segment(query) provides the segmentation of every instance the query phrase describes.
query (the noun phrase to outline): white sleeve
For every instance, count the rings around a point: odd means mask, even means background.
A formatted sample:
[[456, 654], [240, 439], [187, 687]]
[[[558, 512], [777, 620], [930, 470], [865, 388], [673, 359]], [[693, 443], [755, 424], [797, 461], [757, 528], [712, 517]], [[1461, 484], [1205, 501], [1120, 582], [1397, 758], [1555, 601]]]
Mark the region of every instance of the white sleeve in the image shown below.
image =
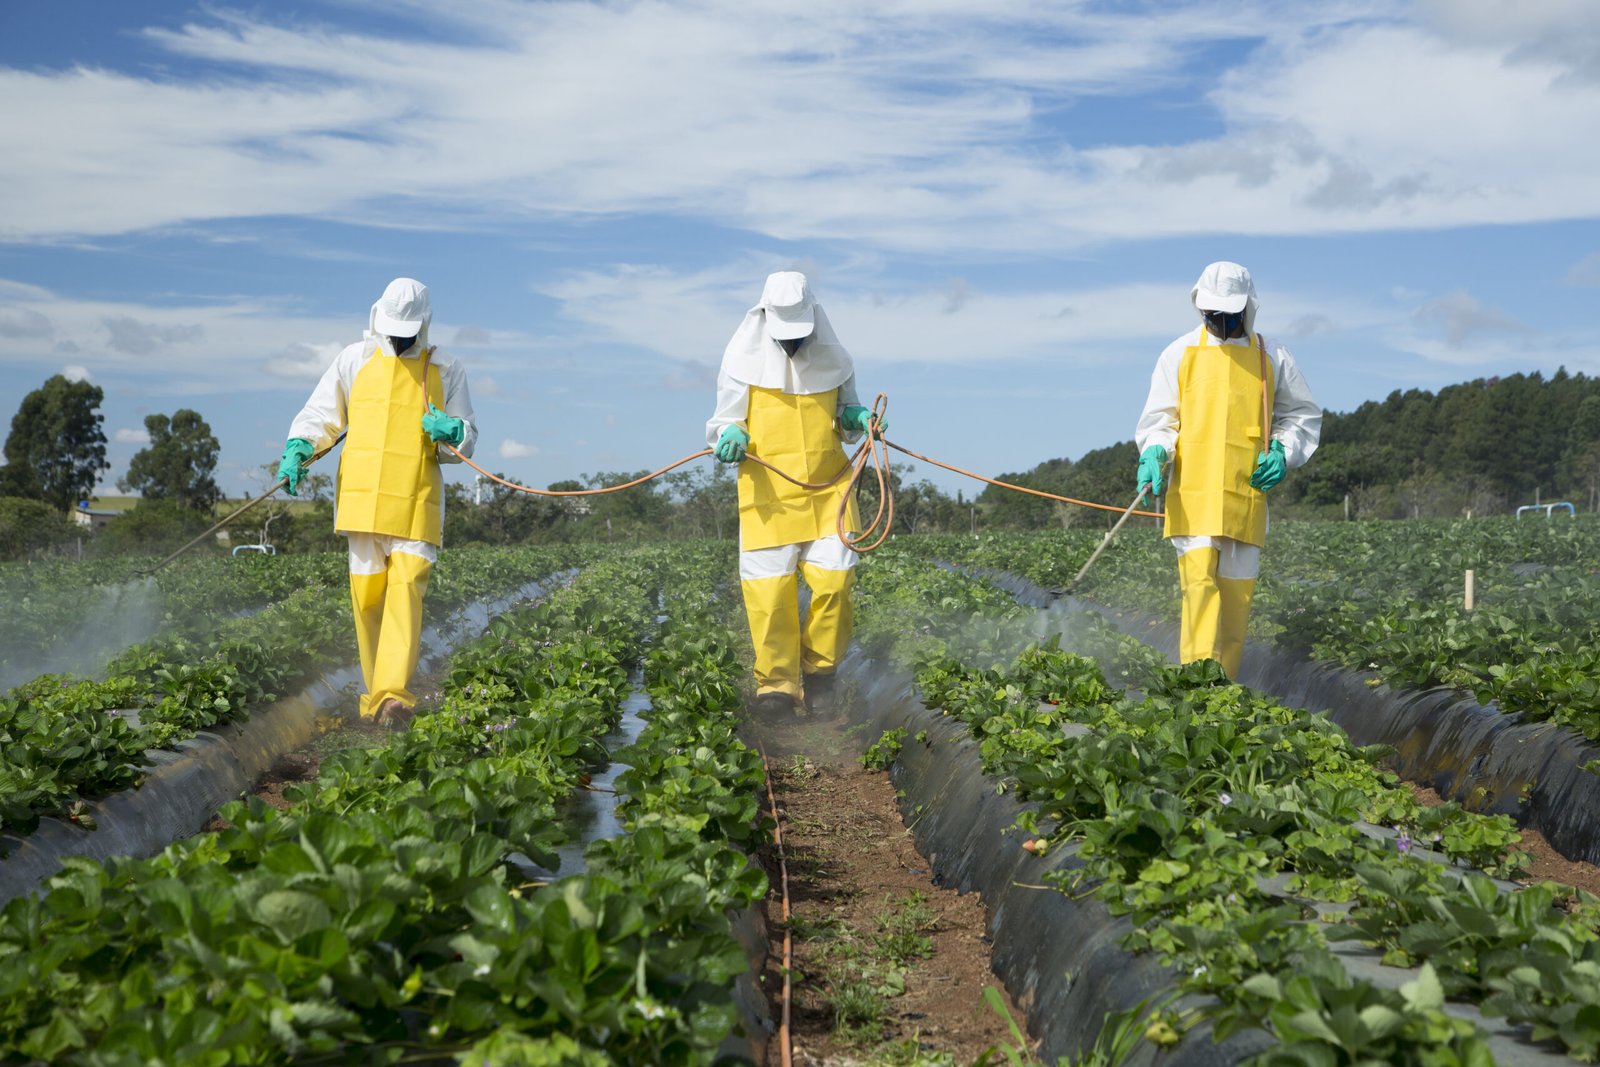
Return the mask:
[[713, 415], [706, 425], [706, 439], [709, 447], [714, 448], [722, 431], [726, 426], [737, 424], [748, 432], [746, 421], [748, 413], [749, 387], [729, 377], [726, 372], [718, 370], [716, 407]]
[[1309, 460], [1319, 445], [1322, 411], [1313, 399], [1308, 385], [1286, 347], [1269, 345], [1275, 365], [1275, 391], [1273, 407], [1271, 437], [1283, 444], [1286, 465], [1290, 468], [1300, 467]]
[[1136, 448], [1141, 454], [1152, 445], [1159, 445], [1170, 454], [1175, 450], [1179, 430], [1178, 407], [1178, 368], [1188, 344], [1187, 336], [1176, 340], [1163, 351], [1152, 374], [1150, 389], [1136, 427]]
[[838, 422], [848, 406], [859, 406], [859, 401], [855, 378], [853, 373], [838, 387], [835, 421], [836, 427], [844, 444], [853, 444], [863, 436], [860, 431], [846, 429]]
[[307, 402], [291, 423], [288, 437], [308, 440], [319, 453], [330, 447], [347, 427], [347, 404], [350, 388], [360, 367], [364, 345], [360, 343], [345, 348], [323, 374]]
[[[461, 443], [455, 447], [462, 455], [469, 458], [473, 455], [478, 435], [465, 371], [460, 362], [453, 359], [440, 366], [442, 390], [444, 401], [442, 410], [448, 415], [463, 419], [463, 438]], [[447, 449], [437, 449], [437, 457], [440, 463], [460, 463], [461, 459]]]

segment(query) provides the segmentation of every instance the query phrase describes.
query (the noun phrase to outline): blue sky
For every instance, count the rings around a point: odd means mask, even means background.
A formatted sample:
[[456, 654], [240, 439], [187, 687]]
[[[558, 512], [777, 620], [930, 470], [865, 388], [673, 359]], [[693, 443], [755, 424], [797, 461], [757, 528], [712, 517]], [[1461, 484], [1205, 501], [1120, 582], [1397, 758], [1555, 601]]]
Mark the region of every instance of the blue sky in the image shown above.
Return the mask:
[[[234, 495], [255, 489], [319, 372], [364, 328], [368, 306], [395, 275], [423, 279], [435, 299], [434, 340], [466, 363], [480, 426], [479, 462], [535, 486], [588, 473], [658, 467], [700, 447], [722, 348], [770, 270], [804, 269], [855, 361], [862, 394], [888, 393], [894, 440], [984, 473], [1013, 472], [1130, 437], [1158, 351], [1194, 322], [1187, 291], [1207, 262], [1231, 258], [1252, 268], [1262, 300], [1258, 327], [1293, 350], [1320, 403], [1337, 411], [1404, 389], [1529, 370], [1600, 372], [1600, 7], [1580, 0], [1498, 0], [1094, 3], [988, 0], [573, 2], [366, 0], [263, 4], [65, 0], [0, 8], [0, 360], [17, 398], [55, 372], [88, 378], [104, 388], [110, 491], [141, 442], [144, 416], [193, 407], [222, 441], [220, 481]], [[924, 468], [946, 490], [976, 485]]]

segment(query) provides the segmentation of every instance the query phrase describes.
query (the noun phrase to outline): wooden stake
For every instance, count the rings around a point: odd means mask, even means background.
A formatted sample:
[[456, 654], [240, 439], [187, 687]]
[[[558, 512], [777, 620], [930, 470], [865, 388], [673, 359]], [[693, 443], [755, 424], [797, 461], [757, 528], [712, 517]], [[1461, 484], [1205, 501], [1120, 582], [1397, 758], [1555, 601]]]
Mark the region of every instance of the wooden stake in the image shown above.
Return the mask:
[[1465, 610], [1470, 611], [1474, 610], [1475, 598], [1475, 585], [1474, 572], [1471, 568], [1465, 571], [1464, 594], [1464, 600]]

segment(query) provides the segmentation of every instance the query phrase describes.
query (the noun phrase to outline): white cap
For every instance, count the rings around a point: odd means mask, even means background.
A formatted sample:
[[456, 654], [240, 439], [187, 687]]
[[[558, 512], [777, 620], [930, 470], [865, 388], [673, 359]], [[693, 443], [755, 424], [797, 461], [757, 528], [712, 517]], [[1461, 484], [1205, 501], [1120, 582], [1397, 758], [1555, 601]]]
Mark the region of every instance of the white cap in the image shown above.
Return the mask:
[[426, 286], [411, 278], [397, 278], [388, 285], [379, 301], [373, 307], [372, 331], [381, 336], [415, 337], [431, 318], [431, 304]]
[[1226, 313], [1238, 313], [1254, 302], [1255, 292], [1252, 279], [1247, 269], [1235, 263], [1220, 260], [1206, 267], [1191, 292], [1191, 298], [1194, 305], [1199, 311], [1220, 311]]
[[768, 335], [777, 340], [797, 339], [810, 335], [815, 327], [814, 299], [804, 275], [798, 272], [789, 271], [773, 273], [767, 278], [761, 298], [760, 304], [765, 313]]

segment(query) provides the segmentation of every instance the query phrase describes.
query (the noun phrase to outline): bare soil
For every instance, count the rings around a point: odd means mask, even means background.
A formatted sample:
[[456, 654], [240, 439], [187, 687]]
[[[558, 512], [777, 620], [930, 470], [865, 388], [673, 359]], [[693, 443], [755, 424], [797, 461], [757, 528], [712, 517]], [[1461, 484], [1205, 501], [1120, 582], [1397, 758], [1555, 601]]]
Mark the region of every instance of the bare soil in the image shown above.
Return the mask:
[[[862, 769], [841, 723], [801, 719], [757, 729], [754, 739], [766, 751], [788, 866], [792, 947], [791, 1019], [793, 1062], [799, 1066], [909, 1063], [916, 1052], [949, 1054], [957, 1064], [970, 1064], [987, 1051], [1012, 1045], [1010, 1026], [985, 1001], [984, 988], [998, 989], [1012, 1018], [1021, 1026], [1024, 1018], [992, 972], [987, 908], [976, 893], [964, 895], [935, 883], [928, 862], [917, 852], [897, 806], [894, 787], [885, 773]], [[843, 1017], [849, 986], [862, 970], [894, 965], [883, 947], [896, 916], [917, 918], [917, 933], [931, 939], [931, 954], [904, 964], [902, 993], [882, 998], [882, 1020], [865, 1024]], [[775, 1023], [782, 1017], [784, 923], [776, 847], [769, 845], [758, 854], [774, 888], [764, 907], [770, 940], [764, 979]], [[769, 1043], [767, 1065], [782, 1064], [779, 1040]]]
[[[1546, 881], [1560, 882], [1600, 896], [1600, 866], [1569, 859], [1557, 851], [1540, 832], [1529, 827], [1520, 827], [1521, 841], [1518, 847], [1530, 857], [1530, 862], [1519, 881], [1528, 884]], [[1427, 806], [1440, 806], [1446, 802], [1434, 789], [1414, 783], [1407, 783], [1418, 801]]]

